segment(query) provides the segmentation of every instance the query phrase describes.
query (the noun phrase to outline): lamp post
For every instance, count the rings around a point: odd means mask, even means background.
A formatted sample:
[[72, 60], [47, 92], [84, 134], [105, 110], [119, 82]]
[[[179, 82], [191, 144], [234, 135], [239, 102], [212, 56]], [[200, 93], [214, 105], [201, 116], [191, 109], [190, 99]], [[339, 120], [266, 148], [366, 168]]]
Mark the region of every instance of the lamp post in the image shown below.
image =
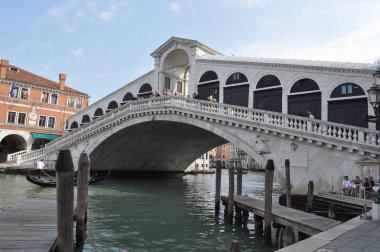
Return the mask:
[[[374, 83], [372, 87], [371, 88], [367, 90], [369, 99], [369, 102], [373, 108], [374, 112], [374, 116], [368, 116], [367, 118], [369, 122], [373, 122], [376, 123], [379, 121], [380, 117], [380, 87], [379, 89], [380, 81], [380, 66], [375, 73], [373, 75], [374, 79]], [[372, 205], [372, 219], [376, 220], [380, 220], [380, 194], [378, 190], [377, 196], [374, 200], [374, 202]]]

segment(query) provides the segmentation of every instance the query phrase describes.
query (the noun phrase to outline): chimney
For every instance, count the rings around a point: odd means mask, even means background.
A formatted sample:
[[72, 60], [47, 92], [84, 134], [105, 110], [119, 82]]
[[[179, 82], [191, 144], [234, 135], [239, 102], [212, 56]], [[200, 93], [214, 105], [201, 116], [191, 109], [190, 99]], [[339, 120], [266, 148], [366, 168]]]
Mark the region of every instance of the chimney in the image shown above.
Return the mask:
[[7, 70], [9, 63], [9, 61], [4, 59], [1, 59], [0, 68], [0, 78], [5, 79]]
[[64, 90], [65, 86], [66, 76], [66, 74], [60, 73], [59, 76], [59, 88], [60, 90]]

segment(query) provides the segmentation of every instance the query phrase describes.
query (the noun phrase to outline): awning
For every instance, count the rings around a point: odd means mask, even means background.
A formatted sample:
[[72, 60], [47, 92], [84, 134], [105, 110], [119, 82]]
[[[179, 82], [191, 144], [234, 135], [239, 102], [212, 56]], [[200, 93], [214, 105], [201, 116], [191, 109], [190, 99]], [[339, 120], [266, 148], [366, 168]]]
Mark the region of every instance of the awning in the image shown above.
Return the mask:
[[37, 133], [33, 132], [31, 133], [32, 135], [35, 139], [39, 139], [54, 140], [60, 136], [58, 135], [49, 134]]

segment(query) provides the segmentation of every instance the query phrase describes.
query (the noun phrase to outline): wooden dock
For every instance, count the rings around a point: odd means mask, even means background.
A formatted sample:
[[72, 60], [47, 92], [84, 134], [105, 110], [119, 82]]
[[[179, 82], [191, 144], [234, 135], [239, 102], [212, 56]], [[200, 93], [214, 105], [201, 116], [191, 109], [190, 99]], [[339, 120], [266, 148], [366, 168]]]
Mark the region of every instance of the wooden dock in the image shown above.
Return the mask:
[[367, 199], [359, 197], [344, 196], [340, 194], [323, 193], [319, 193], [315, 195], [314, 194], [315, 199], [322, 199], [327, 202], [331, 204], [338, 204], [343, 206], [352, 208], [355, 207], [358, 209], [362, 210], [365, 204], [367, 206], [368, 210], [370, 210], [372, 206], [373, 199]]
[[[329, 229], [336, 226], [342, 222], [331, 219], [300, 211], [275, 204], [273, 204], [272, 209], [272, 216], [273, 222], [282, 225], [286, 227], [289, 226], [294, 228], [301, 232], [310, 236], [314, 235]], [[264, 201], [262, 200], [252, 198], [245, 196], [238, 196], [234, 195], [234, 201], [235, 207], [237, 207], [244, 211], [250, 212], [263, 218], [264, 218]], [[222, 196], [221, 199], [223, 204], [227, 204], [228, 200], [227, 196]]]
[[57, 237], [57, 214], [56, 201], [54, 200], [36, 199], [27, 199], [1, 211], [0, 212], [0, 252], [11, 252], [24, 252], [31, 251], [36, 252], [40, 251], [46, 252], [50, 250], [54, 244]]

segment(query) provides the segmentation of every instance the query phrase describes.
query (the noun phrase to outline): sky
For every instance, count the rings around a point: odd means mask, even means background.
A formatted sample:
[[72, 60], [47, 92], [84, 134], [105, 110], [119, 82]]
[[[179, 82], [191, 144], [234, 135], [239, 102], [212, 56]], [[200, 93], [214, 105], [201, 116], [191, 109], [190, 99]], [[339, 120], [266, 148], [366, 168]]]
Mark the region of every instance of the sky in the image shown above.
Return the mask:
[[150, 54], [172, 36], [196, 40], [226, 55], [254, 57], [303, 59], [371, 63], [375, 63], [380, 57], [380, 0], [17, 0], [0, 0], [1, 25], [0, 48], [0, 58], [9, 60], [10, 64], [58, 82], [58, 73], [67, 73], [67, 85], [90, 95], [91, 104], [154, 68], [154, 61]]

